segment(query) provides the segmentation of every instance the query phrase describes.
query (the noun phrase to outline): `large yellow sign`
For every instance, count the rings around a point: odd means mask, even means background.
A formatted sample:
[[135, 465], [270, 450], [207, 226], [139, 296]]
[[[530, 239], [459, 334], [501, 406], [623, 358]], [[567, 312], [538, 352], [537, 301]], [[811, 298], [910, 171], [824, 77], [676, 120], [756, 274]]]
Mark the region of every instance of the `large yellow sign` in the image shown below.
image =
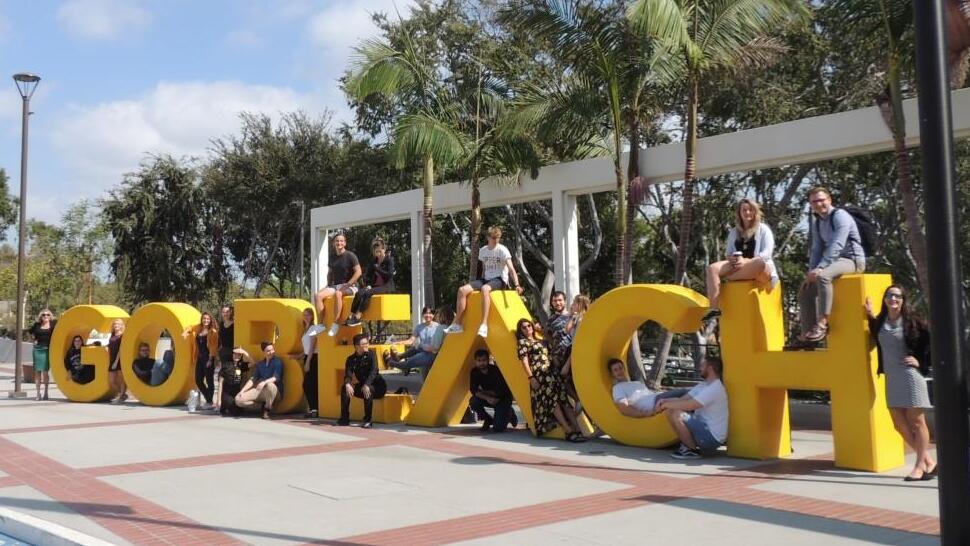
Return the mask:
[[[875, 355], [869, 341], [863, 306], [866, 295], [877, 301], [890, 280], [888, 275], [849, 275], [835, 282], [836, 295], [827, 349], [813, 352], [784, 351], [781, 288], [765, 291], [750, 283], [727, 283], [722, 294], [721, 345], [730, 409], [728, 452], [733, 455], [754, 458], [787, 457], [790, 453], [787, 389], [827, 390], [831, 393], [836, 466], [881, 471], [903, 464], [902, 441], [894, 430], [885, 404], [883, 380], [875, 375]], [[630, 446], [664, 447], [676, 438], [663, 416], [641, 419], [622, 416], [611, 401], [611, 381], [604, 364], [611, 357], [625, 358], [632, 332], [642, 323], [652, 320], [675, 332], [695, 332], [707, 307], [706, 298], [685, 287], [666, 285], [634, 285], [616, 289], [599, 298], [590, 309], [577, 334], [572, 358], [576, 387], [588, 414], [611, 437]], [[420, 426], [440, 426], [458, 423], [469, 399], [468, 382], [475, 349], [485, 347], [491, 351], [530, 427], [533, 423], [529, 386], [516, 352], [515, 325], [520, 318], [531, 318], [521, 299], [512, 291], [493, 292], [488, 339], [477, 337], [471, 324], [464, 333], [447, 336], [418, 400], [391, 394], [373, 406], [376, 422], [405, 422]], [[302, 311], [311, 305], [300, 299], [237, 300], [236, 342], [258, 359], [260, 341], [275, 341], [278, 355], [284, 360], [285, 398], [273, 409], [284, 414], [304, 407], [302, 363], [285, 355], [301, 351]], [[122, 347], [122, 367], [132, 391], [144, 404], [157, 405], [180, 403], [193, 383], [187, 343], [175, 336], [176, 367], [168, 381], [157, 387], [149, 387], [135, 378], [130, 366], [140, 342], [155, 344], [161, 331], [178, 332], [199, 320], [199, 311], [185, 304], [148, 304], [132, 316]], [[60, 364], [74, 334], [86, 335], [91, 329], [107, 331], [112, 319], [128, 317], [123, 310], [109, 306], [78, 306], [64, 313], [53, 335], [51, 351], [55, 381], [70, 400], [86, 402], [103, 400], [113, 395], [107, 379], [107, 353], [105, 348], [84, 348], [83, 361], [96, 366], [95, 380], [85, 385], [75, 384]], [[354, 350], [350, 339], [362, 329], [342, 327], [336, 337], [319, 336], [319, 415], [337, 418], [346, 357]], [[376, 295], [364, 320], [410, 321], [408, 295]], [[472, 323], [480, 314], [480, 294], [471, 295], [466, 315]], [[352, 418], [359, 419], [363, 406], [356, 399], [351, 408]], [[325, 324], [332, 324], [332, 307], [327, 306]], [[387, 346], [375, 346], [379, 355]]]
[[74, 307], [62, 314], [52, 335], [49, 355], [51, 364], [51, 372], [58, 387], [69, 400], [80, 402], [96, 402], [109, 399], [116, 394], [110, 384], [108, 372], [109, 362], [107, 347], [83, 347], [81, 355], [83, 364], [95, 366], [95, 372], [93, 380], [85, 384], [74, 383], [64, 364], [64, 360], [73, 338], [78, 335], [87, 340], [90, 331], [108, 332], [113, 321], [117, 319], [127, 320], [128, 314], [117, 306], [95, 305], [83, 305]]

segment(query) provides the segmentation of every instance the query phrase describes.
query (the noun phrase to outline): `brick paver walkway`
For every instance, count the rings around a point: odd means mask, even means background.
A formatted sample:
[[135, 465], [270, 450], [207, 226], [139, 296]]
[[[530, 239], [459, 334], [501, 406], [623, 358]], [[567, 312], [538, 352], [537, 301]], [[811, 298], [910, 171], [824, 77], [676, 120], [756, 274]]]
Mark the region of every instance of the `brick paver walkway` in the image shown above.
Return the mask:
[[[904, 469], [887, 476], [835, 470], [831, 454], [823, 432], [796, 432], [796, 450], [816, 453], [804, 458], [759, 463], [720, 457], [687, 464], [668, 461], [665, 452], [627, 448], [603, 439], [580, 446], [531, 438], [525, 430], [483, 437], [469, 427], [430, 431], [407, 430], [403, 427], [337, 428], [315, 421], [280, 418], [270, 422], [188, 414], [176, 409], [2, 400], [0, 404], [0, 504], [50, 519], [67, 515], [88, 520], [82, 531], [133, 544], [391, 544], [428, 545], [492, 539], [510, 544], [548, 543], [552, 536], [567, 544], [606, 544], [618, 531], [601, 518], [642, 512], [642, 528], [634, 532], [645, 537], [669, 522], [649, 515], [660, 506], [692, 511], [685, 521], [722, 528], [727, 543], [732, 520], [764, 531], [736, 540], [739, 544], [770, 544], [787, 539], [833, 543], [930, 544], [938, 542], [939, 524], [935, 511], [933, 483], [903, 484]], [[238, 432], [239, 442], [218, 455], [200, 454], [196, 445], [180, 445], [176, 455], [154, 458], [153, 453], [117, 452], [118, 446], [143, 443], [164, 428], [205, 442], [210, 427]], [[78, 451], [115, 453], [99, 465], [80, 465], [62, 455]], [[226, 526], [224, 513], [236, 510], [234, 503], [266, 506], [247, 519]], [[483, 507], [447, 500], [495, 495], [504, 491], [509, 498]], [[257, 434], [280, 438], [281, 448], [247, 449], [246, 443]], [[345, 524], [354, 517], [360, 533], [332, 534], [326, 517]], [[400, 465], [400, 481], [372, 476], [375, 465]], [[515, 474], [572, 489], [536, 492]], [[183, 498], [200, 480], [213, 495], [212, 500]], [[112, 439], [108, 444], [85, 442], [83, 434], [96, 432]], [[590, 535], [583, 539], [567, 529], [585, 521]], [[272, 470], [268, 485], [254, 468]], [[439, 510], [423, 512], [421, 503], [437, 503]], [[440, 480], [444, 491], [426, 491]], [[414, 452], [415, 459], [403, 459], [400, 454]], [[380, 508], [363, 514], [360, 506]], [[389, 514], [386, 525], [375, 514]]]

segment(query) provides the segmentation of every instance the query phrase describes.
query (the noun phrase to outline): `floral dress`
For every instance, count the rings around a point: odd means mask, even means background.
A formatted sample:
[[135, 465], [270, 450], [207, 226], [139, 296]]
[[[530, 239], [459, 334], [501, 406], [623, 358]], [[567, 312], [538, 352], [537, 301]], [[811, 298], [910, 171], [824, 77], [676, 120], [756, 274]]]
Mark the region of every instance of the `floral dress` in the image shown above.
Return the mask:
[[531, 405], [534, 421], [534, 435], [540, 436], [556, 428], [558, 424], [554, 415], [555, 408], [569, 402], [559, 374], [551, 364], [548, 350], [543, 342], [535, 339], [519, 339], [518, 344], [518, 355], [520, 359], [527, 357], [533, 376], [539, 384], [538, 388], [531, 391]]

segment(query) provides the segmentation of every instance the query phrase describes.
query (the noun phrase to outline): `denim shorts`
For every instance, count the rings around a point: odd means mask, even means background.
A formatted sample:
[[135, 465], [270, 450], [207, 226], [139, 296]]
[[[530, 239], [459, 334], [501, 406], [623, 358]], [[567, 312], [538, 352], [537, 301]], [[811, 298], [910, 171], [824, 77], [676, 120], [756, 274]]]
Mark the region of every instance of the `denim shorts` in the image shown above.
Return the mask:
[[493, 290], [502, 290], [506, 289], [506, 284], [501, 277], [497, 277], [489, 280], [479, 279], [474, 280], [469, 283], [473, 290], [480, 290], [484, 285], [488, 285]]
[[685, 412], [682, 418], [684, 423], [693, 437], [698, 447], [702, 450], [715, 450], [721, 446], [721, 442], [716, 439], [711, 432], [707, 424], [701, 419], [690, 413]]

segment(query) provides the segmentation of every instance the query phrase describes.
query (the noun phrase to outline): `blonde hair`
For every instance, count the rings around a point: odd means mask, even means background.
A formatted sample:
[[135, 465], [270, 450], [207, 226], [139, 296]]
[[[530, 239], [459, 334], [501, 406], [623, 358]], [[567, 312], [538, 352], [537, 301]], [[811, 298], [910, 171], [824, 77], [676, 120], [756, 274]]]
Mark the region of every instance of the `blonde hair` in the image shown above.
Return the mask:
[[113, 335], [116, 333], [115, 328], [120, 327], [117, 333], [120, 335], [124, 333], [125, 329], [125, 322], [121, 319], [114, 319], [111, 324], [111, 334]]
[[[760, 205], [754, 200], [746, 198], [742, 198], [738, 203], [736, 210], [736, 227], [739, 234], [745, 239], [749, 239], [756, 231], [762, 221], [763, 215]], [[754, 211], [754, 219], [750, 228], [746, 228], [741, 213], [742, 205], [748, 204]]]
[[591, 301], [589, 297], [581, 294], [575, 296], [573, 302], [574, 305], [578, 305], [583, 312], [587, 311], [590, 305]]
[[493, 237], [500, 238], [502, 235], [502, 229], [498, 226], [493, 225], [488, 228], [487, 232], [488, 236]]
[[52, 323], [54, 319], [54, 315], [52, 311], [48, 308], [43, 308], [39, 313], [37, 317], [37, 321], [38, 323], [42, 322], [42, 316], [46, 313], [50, 314], [50, 319]]

